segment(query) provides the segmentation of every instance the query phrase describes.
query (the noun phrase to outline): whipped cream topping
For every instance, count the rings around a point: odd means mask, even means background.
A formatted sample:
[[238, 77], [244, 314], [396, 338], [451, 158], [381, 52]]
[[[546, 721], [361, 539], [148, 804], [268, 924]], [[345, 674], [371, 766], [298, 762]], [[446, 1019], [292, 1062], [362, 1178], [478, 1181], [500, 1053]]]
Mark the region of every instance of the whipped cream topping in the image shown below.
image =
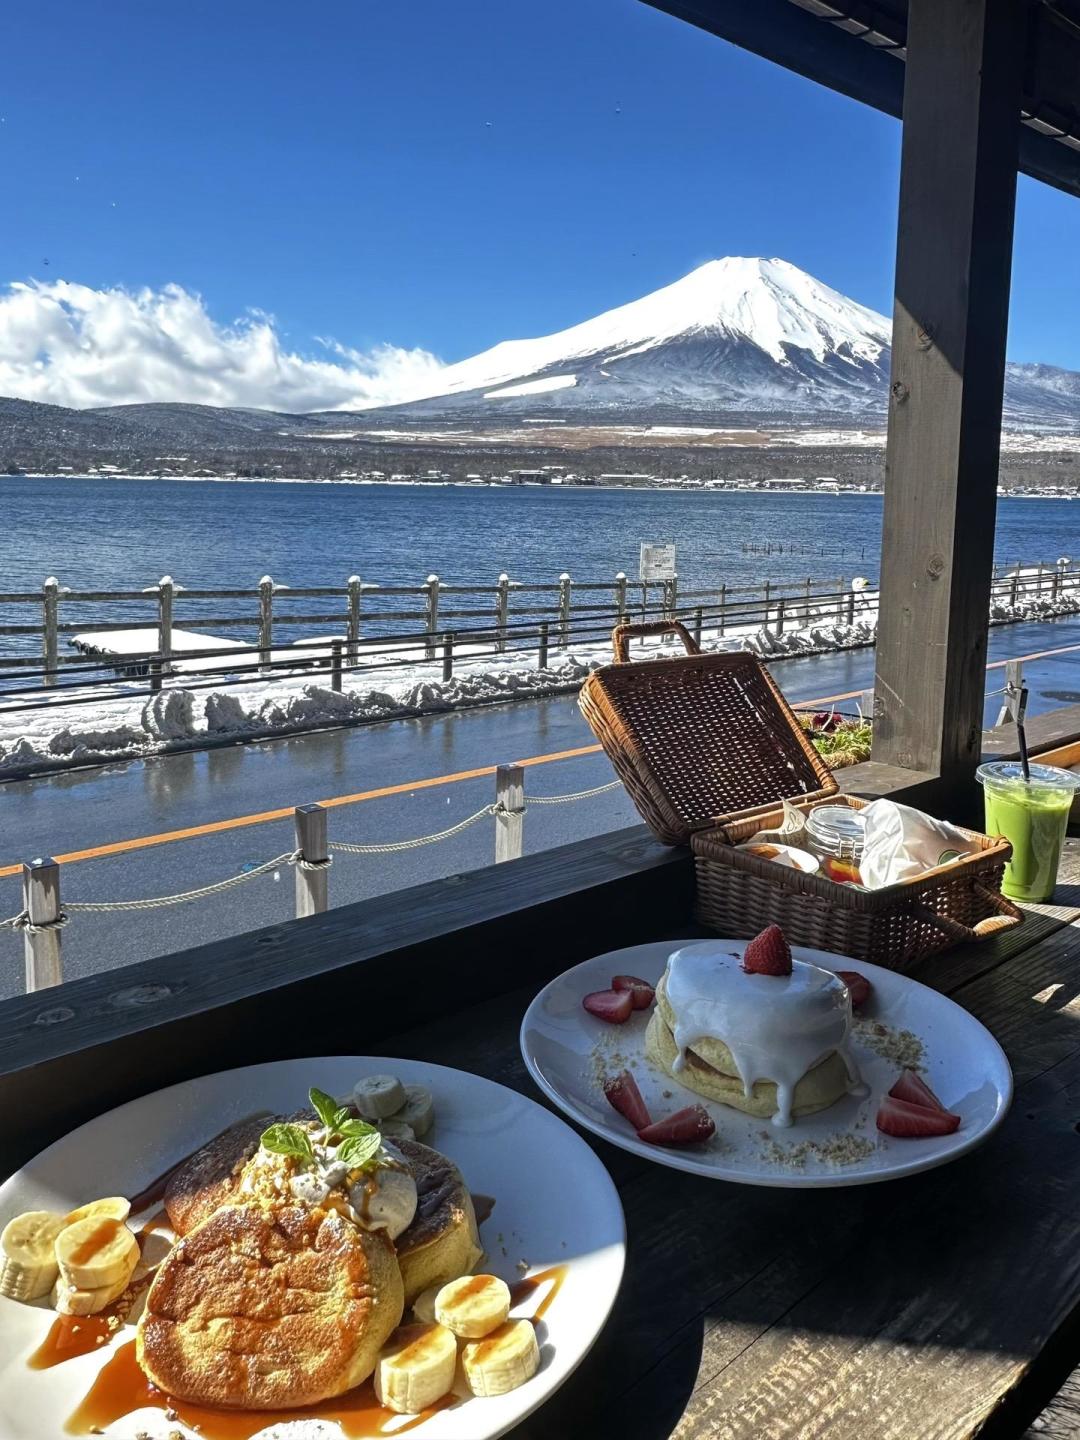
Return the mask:
[[674, 1036], [677, 1052], [673, 1068], [676, 1074], [685, 1068], [687, 1050], [706, 1037], [722, 1041], [729, 1051], [747, 1097], [756, 1081], [770, 1081], [776, 1085], [777, 1108], [771, 1123], [781, 1127], [791, 1126], [795, 1087], [805, 1074], [833, 1051], [838, 1052], [847, 1070], [849, 1094], [864, 1090], [847, 1044], [852, 1012], [847, 985], [830, 972], [810, 963], [794, 960], [790, 977], [747, 973], [742, 967], [742, 954], [710, 941], [683, 947], [669, 958], [664, 987], [675, 1019]]
[[313, 1143], [313, 1163], [300, 1165], [294, 1159], [259, 1149], [241, 1185], [241, 1191], [257, 1194], [261, 1187], [258, 1170], [277, 1193], [288, 1193], [302, 1205], [313, 1208], [324, 1205], [336, 1195], [347, 1207], [349, 1216], [355, 1223], [368, 1230], [385, 1230], [391, 1240], [395, 1240], [412, 1224], [419, 1201], [416, 1182], [401, 1151], [389, 1142], [383, 1142], [373, 1162], [358, 1175], [337, 1158], [337, 1147]]

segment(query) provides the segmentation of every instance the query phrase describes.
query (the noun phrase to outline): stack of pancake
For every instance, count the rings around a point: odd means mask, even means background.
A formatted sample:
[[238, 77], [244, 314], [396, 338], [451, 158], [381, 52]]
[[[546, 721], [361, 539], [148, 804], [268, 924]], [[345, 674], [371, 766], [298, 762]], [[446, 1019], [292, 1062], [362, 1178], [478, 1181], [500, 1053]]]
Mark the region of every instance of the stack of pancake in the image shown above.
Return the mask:
[[205, 1405], [257, 1410], [303, 1407], [344, 1393], [370, 1376], [383, 1345], [400, 1322], [405, 1307], [428, 1287], [454, 1280], [474, 1269], [482, 1255], [472, 1199], [458, 1170], [443, 1154], [412, 1140], [395, 1142], [417, 1184], [418, 1204], [412, 1223], [393, 1243], [384, 1230], [363, 1228], [340, 1204], [303, 1205], [288, 1191], [254, 1195], [245, 1180], [269, 1118], [259, 1117], [236, 1125], [189, 1159], [170, 1180], [164, 1204], [179, 1240], [156, 1274], [137, 1333], [137, 1359], [151, 1382], [170, 1396]]
[[[705, 1097], [761, 1118], [775, 1117], [779, 1109], [776, 1083], [770, 1079], [756, 1079], [747, 1091], [728, 1045], [716, 1035], [698, 1036], [686, 1047], [684, 1065], [677, 1069], [678, 1048], [675, 1038], [676, 1016], [669, 998], [665, 975], [656, 988], [656, 1004], [646, 1032], [645, 1045], [647, 1059], [683, 1086]], [[824, 1110], [846, 1095], [850, 1088], [849, 1072], [841, 1053], [834, 1048], [804, 1073], [794, 1086], [791, 1114], [798, 1117]]]

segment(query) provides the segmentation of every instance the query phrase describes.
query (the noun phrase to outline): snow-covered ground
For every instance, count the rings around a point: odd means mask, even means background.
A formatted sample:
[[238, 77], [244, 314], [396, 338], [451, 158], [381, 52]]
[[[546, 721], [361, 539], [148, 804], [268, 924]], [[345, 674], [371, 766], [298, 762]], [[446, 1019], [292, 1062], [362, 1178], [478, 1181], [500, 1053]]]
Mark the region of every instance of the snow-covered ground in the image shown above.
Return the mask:
[[[611, 659], [607, 640], [551, 649], [546, 667], [539, 669], [536, 649], [514, 649], [494, 658], [488, 647], [460, 646], [455, 652], [453, 677], [443, 682], [441, 658], [426, 660], [422, 647], [387, 643], [382, 651], [364, 650], [362, 672], [345, 673], [342, 692], [331, 690], [328, 672], [311, 667], [324, 653], [298, 646], [276, 648], [273, 660], [298, 660], [298, 669], [230, 681], [229, 657], [220, 657], [221, 677], [191, 678], [185, 687], [181, 671], [159, 695], [145, 696], [146, 680], [115, 681], [85, 692], [56, 691], [38, 708], [16, 711], [17, 693], [0, 710], [0, 776], [11, 777], [31, 772], [327, 727], [442, 712], [487, 703], [573, 692], [591, 670]], [[784, 630], [747, 627], [721, 637], [707, 627], [703, 635], [704, 650], [745, 650], [770, 659], [872, 645], [876, 629], [876, 597], [857, 595], [854, 624], [838, 623], [834, 614], [789, 612]], [[997, 600], [990, 613], [994, 623], [1047, 618], [1080, 611], [1080, 581], [1068, 581], [1057, 600], [1025, 598], [1014, 607]], [[678, 641], [652, 638], [633, 643], [633, 659], [679, 653]], [[126, 654], [146, 647], [145, 633], [128, 631], [109, 635], [110, 648]], [[75, 693], [85, 698], [78, 706], [63, 703]]]

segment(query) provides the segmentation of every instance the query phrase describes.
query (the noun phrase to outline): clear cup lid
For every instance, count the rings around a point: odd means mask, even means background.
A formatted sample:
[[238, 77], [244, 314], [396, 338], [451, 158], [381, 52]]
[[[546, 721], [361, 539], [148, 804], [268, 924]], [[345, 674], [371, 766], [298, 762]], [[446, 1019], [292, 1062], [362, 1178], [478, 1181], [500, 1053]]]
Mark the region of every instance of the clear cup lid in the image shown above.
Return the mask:
[[[1032, 762], [1029, 767], [1031, 783], [1047, 788], [1077, 791], [1080, 787], [1080, 774], [1057, 767]], [[987, 762], [979, 766], [976, 772], [976, 778], [983, 785], [996, 783], [1000, 784], [1023, 783], [1025, 779], [1022, 766], [1018, 760]]]
[[861, 813], [849, 807], [840, 805], [816, 806], [807, 816], [807, 828], [817, 837], [841, 840], [861, 845], [864, 840], [866, 821]]

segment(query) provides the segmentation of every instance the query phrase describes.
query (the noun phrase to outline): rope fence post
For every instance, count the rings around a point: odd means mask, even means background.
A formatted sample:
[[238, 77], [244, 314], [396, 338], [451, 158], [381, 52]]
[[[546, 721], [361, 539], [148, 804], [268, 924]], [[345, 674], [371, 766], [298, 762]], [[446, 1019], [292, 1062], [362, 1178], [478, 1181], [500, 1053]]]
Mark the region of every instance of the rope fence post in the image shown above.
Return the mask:
[[495, 863], [521, 858], [523, 851], [523, 826], [525, 807], [524, 780], [524, 768], [519, 765], [499, 765], [496, 772], [495, 857]]
[[837, 598], [837, 604], [836, 619], [837, 623], [842, 623], [843, 619], [843, 610], [845, 595], [845, 583], [844, 576], [838, 577], [836, 590]]
[[61, 919], [59, 865], [50, 857], [43, 857], [24, 862], [22, 870], [23, 909], [28, 922], [24, 929], [25, 989], [30, 992], [60, 984], [62, 980], [61, 932], [59, 923]]
[[1010, 607], [1015, 608], [1018, 602], [1018, 597], [1019, 575], [1015, 574], [1011, 577], [1009, 595], [1009, 603]]
[[350, 665], [355, 665], [358, 659], [358, 651], [361, 627], [362, 582], [358, 575], [351, 575], [347, 582], [347, 624], [346, 635], [348, 659]]
[[1006, 663], [1006, 680], [1002, 704], [995, 722], [995, 728], [1015, 722], [1018, 716], [1020, 693], [1023, 682], [1022, 675], [1022, 661], [1009, 659]]
[[[318, 804], [296, 806], [294, 813], [297, 860], [295, 867], [295, 906], [297, 918], [305, 918], [328, 910], [328, 874], [327, 811]], [[308, 869], [303, 862], [321, 866], [317, 869]]]
[[764, 628], [768, 631], [770, 615], [771, 593], [771, 582], [766, 580], [763, 587], [764, 601]]
[[847, 595], [847, 624], [850, 626], [855, 624], [855, 613], [856, 593], [853, 588]]
[[570, 575], [564, 571], [559, 578], [559, 647], [563, 649], [568, 648], [571, 619], [571, 603], [572, 581]]
[[162, 667], [163, 663], [160, 655], [152, 655], [149, 660], [149, 685], [152, 693], [159, 693], [162, 688]]
[[498, 579], [496, 605], [496, 652], [505, 653], [507, 646], [507, 634], [509, 591], [510, 584], [508, 575], [502, 572]]
[[51, 576], [46, 578], [42, 588], [43, 665], [46, 672], [42, 678], [45, 686], [52, 687], [56, 682], [55, 672], [58, 662], [58, 608], [60, 587], [56, 577]]
[[777, 602], [776, 625], [776, 634], [783, 634], [785, 622], [785, 608], [786, 604], [785, 597], [781, 596]]
[[720, 587], [719, 592], [719, 605], [718, 636], [722, 638], [725, 634], [726, 616], [726, 604], [727, 586], [724, 582]]
[[424, 587], [426, 592], [425, 607], [425, 659], [430, 660], [435, 659], [436, 641], [436, 633], [438, 626], [440, 580], [438, 576], [433, 573], [428, 576]]
[[442, 670], [442, 682], [447, 682], [451, 680], [453, 675], [453, 655], [455, 640], [455, 632], [446, 632], [443, 637]]
[[546, 669], [548, 665], [549, 645], [549, 621], [541, 621], [539, 627], [539, 636], [537, 668], [541, 670]]
[[803, 617], [803, 622], [804, 626], [809, 624], [810, 616], [811, 593], [812, 581], [811, 577], [807, 577], [805, 581], [805, 599]]
[[331, 691], [338, 693], [342, 692], [343, 680], [343, 669], [342, 665], [343, 645], [341, 640], [336, 639], [331, 641], [331, 653], [329, 662], [331, 674]]
[[260, 665], [265, 668], [270, 665], [272, 657], [273, 629], [273, 607], [274, 581], [266, 574], [259, 583], [259, 639]]
[[694, 610], [694, 627], [693, 632], [695, 641], [699, 648], [702, 642], [703, 608], [699, 606]]

